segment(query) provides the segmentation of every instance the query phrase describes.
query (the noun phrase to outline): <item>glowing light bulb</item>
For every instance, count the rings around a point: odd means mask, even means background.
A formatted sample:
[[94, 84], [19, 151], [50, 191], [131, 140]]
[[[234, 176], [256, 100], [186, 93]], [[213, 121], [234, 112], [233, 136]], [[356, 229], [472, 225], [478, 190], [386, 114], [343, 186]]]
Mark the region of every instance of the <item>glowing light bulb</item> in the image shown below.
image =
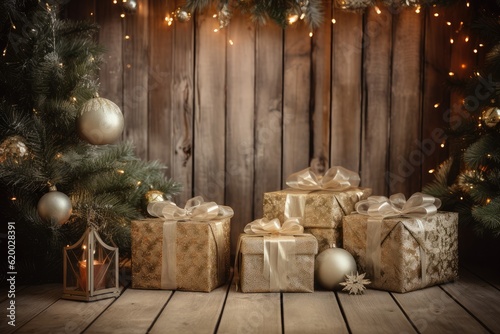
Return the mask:
[[476, 49], [473, 50], [474, 53], [478, 53], [478, 50]]
[[438, 108], [440, 105], [440, 103], [435, 103], [434, 106], [434, 108]]
[[15, 201], [18, 199], [14, 196], [10, 198], [11, 201]]
[[374, 8], [376, 12], [376, 13], [380, 15], [381, 13], [381, 11], [379, 7], [377, 6], [374, 7]]
[[228, 41], [230, 45], [234, 45], [234, 43], [231, 39]]
[[415, 11], [418, 15], [419, 14], [421, 10], [421, 7], [419, 6], [418, 5]]
[[427, 172], [430, 174], [434, 173], [435, 171], [435, 169], [431, 169]]
[[450, 38], [450, 44], [453, 44], [454, 43], [454, 39], [452, 38]]
[[292, 24], [298, 21], [299, 17], [298, 15], [294, 14], [292, 15], [290, 15], [287, 20], [288, 20], [288, 23], [291, 24]]
[[130, 36], [129, 35], [125, 35], [125, 39], [128, 40], [130, 39]]
[[461, 68], [464, 69], [468, 66], [465, 64], [461, 64]]
[[445, 147], [445, 143], [444, 142], [440, 144], [440, 147], [443, 148]]
[[465, 39], [465, 42], [467, 42], [469, 41], [469, 37], [467, 37], [469, 36], [465, 37], [464, 41]]
[[121, 18], [125, 18], [125, 14], [123, 13], [121, 14], [120, 15]]
[[449, 26], [451, 26], [452, 23], [449, 21], [448, 21], [445, 23]]
[[309, 37], [313, 37], [313, 32], [309, 32]]
[[448, 76], [454, 76], [454, 72], [449, 71], [451, 72], [447, 73], [450, 75]]
[[333, 18], [331, 21], [333, 25], [334, 24], [336, 23], [336, 19]]
[[439, 12], [438, 14], [437, 12], [433, 14], [435, 16], [433, 17], [438, 17], [439, 16]]

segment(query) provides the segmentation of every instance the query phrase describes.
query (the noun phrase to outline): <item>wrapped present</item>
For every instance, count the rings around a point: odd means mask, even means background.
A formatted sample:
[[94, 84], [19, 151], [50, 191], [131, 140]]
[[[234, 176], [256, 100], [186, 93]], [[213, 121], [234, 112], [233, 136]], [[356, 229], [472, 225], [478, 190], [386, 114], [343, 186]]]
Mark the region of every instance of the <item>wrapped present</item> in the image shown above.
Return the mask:
[[[324, 176], [318, 176], [309, 168], [294, 174], [287, 178], [287, 184], [290, 188], [278, 191], [265, 193], [263, 201], [263, 216], [268, 219], [277, 218], [283, 221], [292, 217], [302, 217], [303, 226], [307, 229], [329, 229], [334, 231], [322, 232], [321, 235], [329, 234], [329, 244], [334, 243], [340, 247], [342, 243], [342, 217], [349, 214], [354, 210], [354, 205], [360, 200], [365, 199], [372, 193], [370, 188], [356, 188], [360, 181], [358, 174], [339, 166], [328, 169]], [[333, 235], [337, 238], [332, 240]]]
[[342, 240], [341, 229], [329, 228], [305, 228], [304, 233], [312, 234], [316, 238], [318, 242], [318, 254], [334, 245], [337, 247], [342, 247]]
[[280, 221], [276, 219], [269, 220], [265, 218], [253, 221], [245, 226], [245, 233], [240, 235], [235, 265], [235, 283], [240, 285], [242, 292], [314, 292], [314, 260], [317, 253], [317, 241], [313, 235], [303, 233], [303, 228], [297, 219], [289, 219], [281, 226]]
[[352, 254], [356, 260], [360, 272], [366, 271], [368, 277], [372, 281], [370, 288], [378, 289], [402, 293], [455, 280], [458, 276], [458, 214], [450, 212], [437, 212], [441, 202], [434, 197], [420, 193], [415, 193], [407, 201], [402, 194], [392, 195], [390, 199], [380, 196], [373, 196], [356, 204], [356, 209], [359, 214], [354, 214], [344, 217], [343, 221], [344, 229], [344, 248]]
[[196, 197], [188, 201], [184, 209], [178, 208], [173, 202], [153, 202], [148, 205], [148, 211], [151, 215], [163, 218], [153, 218], [132, 221], [131, 229], [132, 247], [132, 287], [147, 289], [172, 289], [208, 292], [225, 283], [229, 277], [230, 267], [230, 218], [233, 214], [231, 208], [217, 205], [213, 202], [204, 202], [201, 197]]

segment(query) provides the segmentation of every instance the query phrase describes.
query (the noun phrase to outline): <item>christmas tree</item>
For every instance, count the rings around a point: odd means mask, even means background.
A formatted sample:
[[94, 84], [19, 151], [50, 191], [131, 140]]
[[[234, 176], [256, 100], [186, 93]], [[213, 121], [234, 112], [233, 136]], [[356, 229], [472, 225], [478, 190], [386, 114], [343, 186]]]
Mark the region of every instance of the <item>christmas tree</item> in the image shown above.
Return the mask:
[[98, 72], [103, 50], [95, 41], [97, 27], [91, 23], [62, 20], [58, 16], [59, 6], [53, 1], [27, 0], [8, 0], [0, 3], [0, 129], [0, 215], [2, 219], [2, 232], [6, 231], [8, 222], [13, 222], [15, 227], [16, 269], [2, 270], [2, 274], [16, 270], [19, 280], [28, 281], [60, 280], [62, 276], [61, 258], [63, 246], [73, 243], [79, 239], [89, 223], [97, 226], [100, 235], [108, 244], [116, 244], [120, 249], [120, 254], [126, 256], [130, 247], [129, 220], [141, 217], [148, 201], [164, 200], [179, 191], [179, 185], [165, 177], [165, 167], [157, 162], [146, 162], [135, 157], [131, 143], [113, 143], [120, 138], [123, 127], [123, 116], [116, 104], [98, 96]]
[[489, 48], [482, 67], [465, 84], [463, 105], [461, 109], [461, 116], [454, 115], [455, 122], [450, 132], [451, 146], [450, 158], [441, 165], [433, 182], [425, 187], [424, 191], [442, 199], [443, 203], [442, 209], [459, 212], [461, 223], [472, 227], [480, 236], [488, 238], [500, 238], [500, 100], [500, 21], [498, 15], [498, 8], [495, 3], [496, 9], [483, 10], [482, 15], [473, 26]]

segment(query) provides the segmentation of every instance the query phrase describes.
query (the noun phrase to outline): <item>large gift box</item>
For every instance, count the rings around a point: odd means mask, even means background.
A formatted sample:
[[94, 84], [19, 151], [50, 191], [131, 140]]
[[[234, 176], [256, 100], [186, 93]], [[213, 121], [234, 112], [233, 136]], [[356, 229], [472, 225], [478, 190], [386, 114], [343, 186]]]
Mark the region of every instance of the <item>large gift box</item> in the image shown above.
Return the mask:
[[[278, 191], [264, 193], [263, 204], [263, 216], [268, 219], [277, 218], [282, 221], [294, 217], [301, 217], [304, 228], [319, 238], [320, 246], [320, 251], [328, 248], [333, 243], [340, 247], [342, 243], [342, 217], [349, 214], [354, 210], [354, 206], [357, 202], [370, 196], [372, 190], [368, 188], [357, 188], [360, 180], [357, 174], [339, 166], [328, 169], [324, 176], [318, 176], [309, 168], [294, 174], [287, 178], [287, 184], [290, 188]], [[323, 232], [319, 229], [328, 229]]]
[[315, 237], [309, 234], [303, 234], [303, 227], [295, 220], [287, 220], [282, 227], [278, 219], [267, 220], [263, 217], [245, 226], [245, 233], [240, 235], [235, 267], [236, 280], [239, 284], [242, 292], [314, 292], [314, 263], [317, 252], [317, 241]]
[[344, 248], [354, 256], [360, 272], [365, 272], [372, 282], [370, 288], [378, 289], [402, 293], [455, 280], [458, 276], [458, 214], [450, 212], [437, 212], [441, 201], [431, 196], [419, 193], [415, 193], [407, 202], [402, 194], [393, 195], [390, 199], [373, 196], [357, 204], [357, 211], [362, 214], [354, 214], [344, 217], [343, 221], [344, 229]]
[[172, 289], [208, 292], [225, 283], [229, 277], [230, 267], [230, 219], [233, 211], [228, 207], [223, 207], [211, 202], [203, 202], [202, 198], [198, 197], [189, 201], [185, 209], [181, 209], [171, 202], [163, 202], [151, 203], [148, 207], [148, 211], [155, 216], [163, 216], [163, 218], [153, 218], [132, 221], [131, 229], [132, 247], [132, 287], [147, 289]]

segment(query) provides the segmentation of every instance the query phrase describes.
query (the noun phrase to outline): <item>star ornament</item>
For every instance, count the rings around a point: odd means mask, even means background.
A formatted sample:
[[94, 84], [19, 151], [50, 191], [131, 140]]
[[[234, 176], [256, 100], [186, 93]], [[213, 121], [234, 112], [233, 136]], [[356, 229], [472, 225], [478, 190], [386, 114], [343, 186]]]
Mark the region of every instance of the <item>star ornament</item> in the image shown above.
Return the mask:
[[364, 278], [366, 273], [360, 274], [357, 271], [356, 274], [348, 275], [346, 275], [346, 281], [339, 284], [345, 287], [341, 290], [344, 291], [348, 291], [350, 295], [351, 294], [357, 295], [359, 294], [363, 294], [364, 290], [366, 289], [365, 285], [367, 285], [371, 283], [371, 281], [367, 279]]

